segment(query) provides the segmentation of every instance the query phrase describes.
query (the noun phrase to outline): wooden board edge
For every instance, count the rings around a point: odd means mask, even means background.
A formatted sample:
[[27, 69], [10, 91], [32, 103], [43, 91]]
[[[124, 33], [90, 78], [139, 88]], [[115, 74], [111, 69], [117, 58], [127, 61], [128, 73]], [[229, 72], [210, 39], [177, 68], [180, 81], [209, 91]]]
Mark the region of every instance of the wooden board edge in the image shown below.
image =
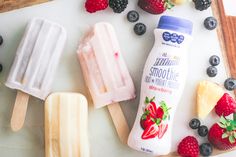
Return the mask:
[[38, 0], [33, 2], [31, 1], [27, 3], [25, 3], [18, 5], [7, 5], [7, 6], [3, 4], [1, 5], [0, 3], [0, 13], [6, 12], [22, 8], [27, 7], [34, 5], [48, 2], [53, 1], [51, 0]]
[[[225, 69], [227, 76], [231, 76], [229, 65], [229, 63], [227, 57], [227, 53], [225, 45], [225, 41], [222, 29], [221, 20], [221, 18], [218, 10], [219, 10], [218, 4], [218, 0], [214, 0], [213, 2], [212, 0], [211, 10], [212, 8], [213, 15], [217, 20], [218, 21], [217, 34], [219, 42], [222, 55]], [[230, 152], [236, 150], [236, 148], [226, 151], [219, 150], [215, 148], [214, 147], [212, 155], [219, 155], [221, 154]], [[164, 156], [158, 156], [161, 157], [173, 157], [180, 156], [175, 152], [173, 152], [169, 154]], [[236, 93], [235, 94], [236, 96]]]
[[[227, 56], [227, 52], [225, 44], [225, 40], [222, 27], [222, 23], [221, 16], [219, 10], [219, 1], [221, 0], [213, 0], [212, 2], [211, 9], [212, 7], [213, 16], [217, 19], [218, 23], [217, 30], [217, 34], [220, 45], [220, 47], [223, 59], [225, 70], [228, 77], [230, 77], [231, 76], [230, 67]], [[222, 151], [214, 148], [212, 156], [213, 155], [217, 155], [230, 152], [236, 150], [236, 147], [235, 149], [231, 149], [226, 151]], [[236, 94], [236, 93], [234, 93], [234, 97]], [[221, 3], [222, 5], [222, 2]]]

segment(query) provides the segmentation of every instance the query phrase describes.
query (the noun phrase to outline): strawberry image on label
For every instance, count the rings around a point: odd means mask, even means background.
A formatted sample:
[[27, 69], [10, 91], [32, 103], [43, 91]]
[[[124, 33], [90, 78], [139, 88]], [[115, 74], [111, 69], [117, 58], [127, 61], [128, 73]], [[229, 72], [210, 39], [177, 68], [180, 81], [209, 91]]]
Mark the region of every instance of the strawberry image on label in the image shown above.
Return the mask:
[[158, 135], [159, 131], [159, 127], [155, 124], [152, 125], [145, 129], [142, 135], [142, 139], [147, 139], [154, 138]]
[[164, 121], [171, 118], [170, 117], [169, 113], [170, 107], [169, 109], [164, 101], [162, 101], [159, 103], [159, 107], [157, 107], [155, 102], [155, 97], [154, 97], [150, 99], [147, 97], [146, 96], [144, 104], [146, 105], [144, 111], [143, 115], [141, 116], [140, 123], [141, 126], [144, 131], [142, 135], [142, 139], [149, 139], [157, 137], [160, 139], [163, 137], [168, 128], [168, 124], [164, 124], [163, 120]]

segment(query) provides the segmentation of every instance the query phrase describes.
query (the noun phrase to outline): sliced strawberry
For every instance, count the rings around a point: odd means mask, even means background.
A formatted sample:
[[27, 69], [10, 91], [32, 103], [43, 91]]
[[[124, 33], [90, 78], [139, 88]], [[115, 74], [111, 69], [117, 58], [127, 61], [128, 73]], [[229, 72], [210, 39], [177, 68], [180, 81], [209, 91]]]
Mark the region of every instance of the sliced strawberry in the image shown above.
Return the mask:
[[159, 129], [159, 131], [158, 138], [161, 139], [167, 130], [168, 128], [168, 124], [164, 125], [166, 124], [160, 124]]
[[146, 96], [144, 104], [145, 103], [146, 104], [145, 111], [146, 113], [148, 111], [150, 113], [151, 117], [156, 118], [156, 114], [157, 108], [155, 102], [154, 103], [155, 98], [156, 97], [154, 97], [149, 100], [148, 96], [147, 98]]
[[146, 140], [147, 139], [154, 138], [158, 135], [159, 131], [159, 129], [158, 125], [154, 124], [150, 126], [145, 129], [141, 137], [142, 139]]

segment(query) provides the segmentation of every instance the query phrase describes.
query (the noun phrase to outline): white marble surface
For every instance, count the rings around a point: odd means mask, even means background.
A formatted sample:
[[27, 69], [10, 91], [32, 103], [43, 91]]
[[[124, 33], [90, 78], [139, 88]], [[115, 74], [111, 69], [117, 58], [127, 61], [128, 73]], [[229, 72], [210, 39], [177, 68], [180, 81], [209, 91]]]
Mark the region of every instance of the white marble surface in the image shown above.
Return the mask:
[[[5, 81], [11, 65], [13, 61], [17, 47], [23, 34], [25, 26], [29, 20], [34, 17], [41, 17], [49, 19], [59, 23], [65, 27], [68, 33], [68, 39], [64, 53], [57, 73], [53, 87], [53, 91], [69, 91], [80, 92], [88, 96], [85, 87], [80, 67], [77, 61], [75, 52], [79, 41], [86, 30], [93, 24], [100, 21], [109, 21], [116, 29], [125, 60], [132, 76], [137, 90], [138, 97], [139, 95], [141, 75], [145, 60], [152, 47], [154, 40], [153, 30], [155, 27], [160, 16], [156, 15], [151, 15], [140, 10], [137, 6], [135, 1], [131, 0], [127, 10], [121, 14], [115, 14], [109, 9], [92, 15], [85, 12], [83, 5], [85, 0], [56, 0], [51, 2], [35, 6], [0, 14], [0, 33], [4, 38], [4, 44], [0, 48], [0, 62], [4, 65], [4, 70], [0, 75], [0, 83]], [[172, 146], [174, 151], [180, 139], [187, 135], [195, 135], [197, 133], [188, 128], [188, 121], [195, 116], [195, 106], [196, 102], [195, 97], [195, 90], [198, 82], [203, 79], [215, 81], [222, 84], [227, 76], [225, 70], [223, 63], [218, 67], [219, 73], [216, 77], [211, 79], [206, 76], [205, 69], [209, 66], [208, 59], [213, 53], [221, 56], [219, 45], [215, 31], [208, 31], [204, 29], [203, 24], [204, 19], [212, 14], [210, 8], [206, 11], [202, 12], [195, 10], [192, 3], [190, 3], [166, 12], [166, 14], [184, 17], [190, 19], [194, 22], [193, 43], [189, 52], [189, 73], [183, 97], [178, 107], [175, 117], [174, 136]], [[43, 102], [35, 98], [30, 99], [25, 126], [20, 132], [15, 133], [10, 130], [9, 123], [15, 97], [16, 91], [7, 88], [1, 84], [0, 91], [0, 155], [4, 157], [43, 157], [44, 155]], [[149, 156], [131, 149], [127, 146], [120, 143], [113, 126], [108, 112], [106, 108], [95, 110], [90, 106], [89, 119], [89, 131], [92, 157], [121, 157], [140, 157]], [[142, 38], [135, 35], [132, 30], [134, 24], [127, 22], [126, 17], [127, 12], [132, 9], [137, 9], [140, 13], [140, 22], [144, 22], [148, 28], [147, 32]], [[122, 107], [131, 127], [135, 118], [139, 97], [137, 99], [122, 103]], [[203, 122], [209, 126], [217, 119], [216, 115], [212, 114]], [[236, 152], [232, 152], [231, 156], [235, 156]], [[230, 155], [225, 154], [225, 157]], [[204, 141], [205, 139], [199, 140]]]

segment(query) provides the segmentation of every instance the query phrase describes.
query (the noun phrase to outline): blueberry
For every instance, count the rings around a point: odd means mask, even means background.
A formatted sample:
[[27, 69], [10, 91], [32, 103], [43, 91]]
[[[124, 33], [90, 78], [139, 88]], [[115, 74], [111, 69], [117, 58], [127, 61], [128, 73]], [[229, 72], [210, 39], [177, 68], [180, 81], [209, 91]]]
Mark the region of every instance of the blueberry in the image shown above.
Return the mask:
[[146, 26], [142, 23], [138, 23], [136, 24], [135, 24], [134, 28], [134, 32], [138, 35], [143, 35], [146, 31]]
[[203, 125], [202, 125], [198, 128], [198, 132], [199, 136], [204, 137], [208, 134], [208, 130], [207, 126]]
[[213, 66], [211, 66], [207, 68], [207, 73], [209, 77], [215, 77], [217, 74], [217, 68]]
[[215, 29], [217, 26], [217, 22], [216, 18], [212, 17], [207, 17], [204, 21], [204, 25], [206, 29], [211, 30]]
[[210, 57], [209, 61], [212, 66], [216, 66], [220, 64], [220, 58], [218, 56], [214, 55]]
[[204, 143], [200, 145], [200, 154], [203, 156], [210, 156], [212, 153], [213, 149], [211, 144], [209, 143]]
[[194, 118], [195, 119], [192, 119], [189, 123], [190, 128], [195, 129], [197, 129], [200, 125], [200, 121], [198, 119]]
[[236, 89], [236, 80], [233, 78], [230, 78], [226, 79], [224, 83], [224, 87], [228, 90], [232, 91], [232, 90]]
[[135, 22], [139, 20], [139, 15], [137, 11], [133, 10], [131, 11], [129, 11], [127, 15], [127, 18], [129, 22]]
[[0, 47], [3, 43], [3, 38], [0, 34]]
[[0, 74], [2, 72], [3, 68], [2, 64], [0, 64]]

